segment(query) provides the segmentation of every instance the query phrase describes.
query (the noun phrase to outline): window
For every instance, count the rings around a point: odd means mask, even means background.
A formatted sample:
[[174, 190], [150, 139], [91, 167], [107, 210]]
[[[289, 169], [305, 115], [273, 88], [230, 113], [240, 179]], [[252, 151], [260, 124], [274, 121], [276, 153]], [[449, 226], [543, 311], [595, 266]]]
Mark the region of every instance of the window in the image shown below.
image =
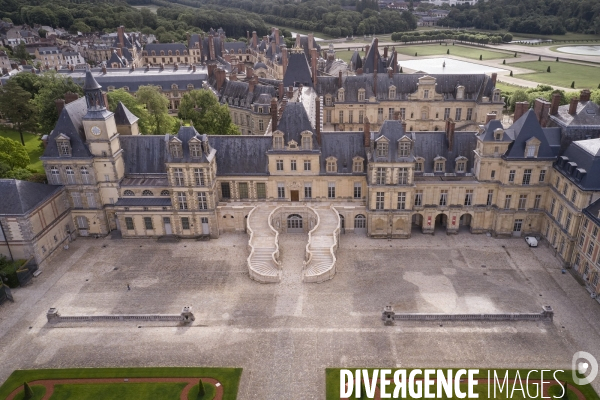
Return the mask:
[[357, 229], [362, 229], [366, 228], [366, 218], [364, 215], [360, 214], [356, 216], [354, 220], [354, 228]]
[[359, 199], [362, 198], [362, 184], [359, 182], [355, 182], [354, 185], [354, 197], [355, 199]]
[[386, 172], [385, 168], [381, 167], [378, 167], [376, 171], [376, 184], [385, 184], [386, 178]]
[[77, 218], [76, 216], [77, 225], [79, 229], [83, 229], [85, 230], [89, 229], [88, 219], [84, 216], [78, 216]]
[[440, 193], [439, 205], [441, 206], [445, 206], [447, 205], [447, 201], [448, 191], [446, 190], [441, 190]]
[[423, 162], [421, 161], [416, 161], [415, 164], [415, 169], [414, 167], [415, 172], [423, 172]]
[[521, 194], [519, 198], [518, 209], [520, 210], [524, 210], [526, 209], [527, 195], [523, 194]]
[[239, 194], [239, 198], [241, 199], [245, 199], [249, 198], [248, 191], [248, 183], [244, 182], [239, 182], [241, 183], [238, 183]]
[[184, 177], [182, 168], [174, 168], [174, 174], [175, 186], [183, 186], [184, 184]]
[[510, 183], [514, 182], [515, 176], [515, 170], [511, 170], [509, 171], [508, 182]]
[[353, 110], [349, 110], [348, 113], [348, 123], [351, 124], [353, 123]]
[[414, 205], [417, 206], [422, 206], [422, 201], [423, 193], [421, 190], [417, 190], [415, 194]]
[[471, 119], [472, 121], [473, 108], [467, 108], [467, 111], [466, 120], [470, 121]]
[[273, 136], [273, 148], [276, 149], [283, 149], [284, 146], [283, 141], [283, 136], [279, 135], [281, 134], [277, 134]]
[[377, 144], [377, 156], [380, 157], [386, 157], [388, 154], [388, 143], [384, 141], [379, 141]]
[[513, 231], [516, 232], [520, 232], [522, 229], [522, 224], [523, 220], [521, 219], [515, 219], [514, 222]]
[[493, 197], [494, 191], [492, 190], [488, 190], [486, 205], [489, 206], [491, 206], [493, 203]]
[[327, 123], [331, 123], [332, 119], [332, 111], [330, 110], [326, 110], [325, 118], [325, 122]]
[[464, 173], [466, 168], [466, 162], [464, 161], [457, 161], [456, 166], [456, 172], [460, 173]]
[[228, 182], [221, 182], [221, 186], [222, 198], [225, 199], [229, 199], [231, 198], [230, 183]]
[[195, 168], [194, 171], [195, 182], [196, 186], [205, 186], [204, 174], [203, 169], [199, 168]]
[[557, 177], [555, 182], [555, 186], [558, 190], [560, 183], [560, 177]]
[[278, 183], [278, 198], [280, 199], [284, 199], [285, 197], [285, 188], [284, 183]]
[[306, 182], [304, 185], [304, 197], [307, 199], [311, 199], [312, 197], [312, 185], [310, 182]]
[[444, 120], [448, 120], [450, 118], [450, 114], [451, 110], [450, 108], [445, 108], [444, 113]]
[[124, 196], [133, 196], [135, 195], [133, 191], [129, 190], [125, 190], [123, 193]]
[[401, 210], [405, 210], [406, 208], [406, 192], [399, 192], [398, 195], [398, 200], [397, 209]]
[[339, 111], [338, 123], [343, 124], [344, 120], [344, 111], [342, 110]]
[[328, 96], [325, 97], [325, 105], [327, 106], [331, 106], [332, 104], [332, 97], [328, 95]]
[[383, 210], [384, 208], [384, 192], [376, 192], [376, 210]]
[[167, 190], [162, 190], [160, 194], [162, 196], [170, 196], [170, 192]]
[[364, 111], [360, 110], [359, 110], [358, 118], [358, 122], [359, 124], [363, 124], [364, 120]]
[[365, 90], [363, 89], [359, 89], [358, 94], [358, 101], [365, 101]]
[[144, 217], [144, 225], [146, 230], [153, 230], [153, 226], [152, 219], [151, 217]]
[[296, 160], [291, 160], [290, 165], [292, 171], [296, 171], [297, 169], [297, 167]]
[[400, 119], [405, 120], [406, 118], [406, 108], [400, 108]]
[[262, 133], [264, 130], [264, 122], [261, 118], [259, 121], [259, 131]]
[[77, 183], [75, 181], [74, 169], [73, 171], [72, 167], [66, 167], [65, 172], [66, 170], [67, 184], [73, 184]]
[[389, 89], [389, 99], [395, 99], [396, 97], [396, 88], [395, 86], [391, 86]]
[[343, 88], [339, 90], [338, 91], [338, 95], [337, 93], [338, 101], [340, 102], [344, 102], [344, 92]]
[[551, 202], [550, 213], [552, 215], [554, 215], [554, 211], [556, 202], [555, 198], [552, 198]]
[[188, 209], [187, 198], [186, 193], [184, 192], [178, 192], [177, 195], [179, 209], [184, 210]]
[[395, 109], [393, 108], [388, 108], [388, 120], [392, 120], [394, 119], [394, 115]]
[[335, 198], [335, 182], [329, 182], [328, 185], [328, 198]]
[[584, 234], [583, 233], [580, 237], [579, 242], [580, 243], [578, 243], [580, 247], [583, 247], [583, 245], [585, 241], [586, 235]]
[[473, 191], [473, 190], [468, 189], [467, 191], [466, 189], [465, 196], [464, 205], [466, 206], [470, 206], [472, 205]]
[[202, 155], [201, 147], [199, 143], [190, 143], [190, 153], [192, 158], [200, 158]]
[[87, 202], [88, 208], [96, 208], [96, 203], [95, 196], [93, 192], [88, 192], [87, 194], [86, 192]]
[[495, 177], [495, 172], [497, 171], [493, 170], [491, 172], [491, 179], [494, 179]]
[[171, 144], [171, 153], [174, 158], [181, 158], [182, 156], [182, 148], [181, 143], [175, 142]]
[[577, 198], [577, 193], [576, 189], [573, 189], [573, 191], [571, 197], [571, 202], [574, 203], [576, 202]]
[[189, 230], [190, 228], [189, 218], [187, 217], [183, 217], [181, 218], [182, 228], [184, 230]]
[[266, 197], [266, 184], [264, 183], [257, 183], [256, 186], [257, 194], [257, 198], [260, 199], [265, 199]]
[[399, 156], [402, 157], [408, 157], [410, 153], [411, 145], [411, 143], [407, 141], [401, 141], [399, 144]]
[[276, 160], [276, 170], [279, 171], [283, 171], [283, 160]]
[[565, 229], [568, 231], [570, 227], [572, 219], [572, 215], [571, 213], [567, 213], [567, 215], [565, 225]]
[[337, 164], [336, 159], [332, 158], [327, 160], [326, 169], [327, 172], [330, 173], [337, 172]]
[[529, 185], [530, 183], [532, 170], [530, 169], [525, 169], [524, 171], [522, 183], [524, 185]]
[[51, 184], [57, 185], [61, 184], [60, 174], [58, 168], [56, 167], [52, 167], [50, 170], [50, 180]]
[[310, 171], [311, 169], [311, 160], [304, 160], [304, 171]]
[[526, 155], [524, 155], [528, 158], [532, 158], [535, 157], [536, 150], [536, 146], [534, 145], [529, 144], [526, 148]]
[[403, 185], [409, 184], [408, 183], [408, 168], [399, 168], [398, 183], [398, 184]]
[[533, 208], [535, 209], [539, 209], [540, 207], [541, 199], [541, 195], [536, 195], [534, 200], [534, 204]]
[[62, 156], [71, 156], [71, 148], [70, 144], [68, 140], [56, 140], [59, 150], [59, 155]]
[[598, 232], [598, 227], [596, 226], [594, 226], [592, 232], [592, 236], [595, 240], [597, 238]]
[[206, 192], [199, 192], [197, 193], [198, 205], [198, 209], [203, 210], [209, 209], [208, 208], [208, 204], [207, 199]]
[[383, 108], [379, 107], [381, 108], [378, 108], [378, 112], [377, 119], [378, 123], [381, 123], [383, 120]]
[[512, 196], [510, 195], [506, 195], [505, 200], [504, 209], [508, 210], [509, 208], [510, 210]]
[[567, 195], [568, 191], [568, 185], [566, 182], [563, 187], [562, 195], [563, 194], [565, 196]]
[[435, 164], [435, 172], [444, 172], [444, 162], [442, 161], [436, 161]]
[[125, 222], [127, 231], [128, 230], [134, 230], [134, 227], [133, 218], [129, 217], [125, 217]]
[[80, 170], [82, 181], [83, 184], [87, 184], [91, 183], [90, 180], [90, 175], [88, 169], [85, 167], [81, 167]]
[[353, 171], [354, 173], [358, 173], [363, 172], [363, 159], [361, 158], [359, 159], [354, 159], [353, 162]]
[[559, 207], [559, 208], [557, 216], [557, 221], [560, 223], [562, 219], [564, 208], [561, 204]]
[[149, 190], [143, 190], [142, 195], [143, 196], [153, 196], [153, 192]]
[[586, 229], [588, 228], [588, 224], [589, 220], [587, 219], [585, 219], [583, 224], [583, 228]]
[[72, 192], [71, 195], [73, 202], [74, 207], [77, 208], [82, 208], [82, 204], [81, 197], [80, 193], [76, 192]]
[[593, 241], [590, 241], [588, 245], [587, 252], [586, 251], [587, 256], [591, 257], [593, 253], [595, 245]]
[[312, 137], [309, 135], [303, 135], [301, 141], [301, 145], [303, 150], [312, 150]]
[[428, 89], [424, 89], [423, 93], [423, 97], [424, 99], [428, 99], [429, 97], [429, 91]]
[[457, 108], [455, 114], [455, 119], [456, 121], [460, 121], [461, 119], [462, 110], [461, 108]]

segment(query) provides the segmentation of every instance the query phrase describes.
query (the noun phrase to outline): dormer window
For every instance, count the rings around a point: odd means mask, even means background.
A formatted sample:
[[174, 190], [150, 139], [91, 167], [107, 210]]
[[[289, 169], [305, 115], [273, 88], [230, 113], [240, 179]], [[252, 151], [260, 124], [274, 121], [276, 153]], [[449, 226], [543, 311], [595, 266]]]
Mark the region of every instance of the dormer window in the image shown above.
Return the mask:
[[175, 139], [170, 143], [170, 148], [171, 154], [173, 158], [181, 158], [183, 155], [181, 142], [177, 139]]
[[310, 132], [303, 132], [301, 141], [302, 150], [312, 150], [312, 133]]
[[187, 87], [188, 90], [192, 90], [194, 89], [194, 85], [192, 84], [188, 84]]
[[332, 97], [329, 95], [328, 94], [325, 98], [325, 105], [328, 106], [332, 106]]
[[412, 141], [407, 137], [405, 136], [399, 140], [398, 147], [398, 156], [401, 157], [408, 157], [410, 154], [412, 145]]
[[326, 171], [329, 173], [333, 173], [337, 172], [337, 159], [334, 157], [328, 157], [326, 160]]
[[113, 86], [108, 86], [107, 89], [109, 92], [112, 91], [116, 90], [115, 89], [115, 87]]
[[60, 157], [69, 157], [72, 155], [71, 151], [72, 151], [70, 143], [70, 140], [65, 136], [61, 134], [56, 140], [57, 145], [59, 152]]
[[460, 156], [455, 159], [456, 164], [455, 167], [455, 172], [458, 173], [464, 173], [466, 172], [467, 158], [463, 156]]
[[496, 103], [501, 101], [501, 100], [500, 96], [501, 92], [499, 89], [495, 89], [493, 93], [493, 102]]
[[445, 167], [446, 159], [443, 157], [439, 156], [435, 158], [434, 159], [434, 172], [438, 173], [445, 172]]
[[364, 169], [364, 159], [361, 157], [354, 157], [353, 160], [353, 173], [362, 173]]
[[524, 157], [527, 158], [537, 158], [540, 142], [537, 138], [534, 137], [526, 141], [525, 152]]
[[189, 143], [190, 152], [190, 156], [193, 158], [201, 158], [202, 156], [202, 150], [201, 145], [199, 142], [195, 141]]
[[171, 87], [172, 90], [178, 90], [178, 85], [176, 84], [172, 84]]
[[365, 89], [362, 89], [362, 88], [358, 90], [358, 101], [365, 101]]
[[415, 160], [415, 166], [414, 171], [417, 172], [424, 172], [424, 159], [421, 157], [417, 157]]
[[458, 86], [457, 88], [457, 92], [456, 99], [458, 100], [462, 100], [464, 99], [464, 95], [465, 87], [463, 86]]
[[343, 88], [340, 88], [337, 95], [338, 99], [338, 102], [344, 102], [345, 97], [345, 93]]
[[293, 140], [291, 140], [288, 144], [288, 149], [292, 150], [296, 150], [298, 149], [297, 142]]
[[389, 91], [389, 99], [395, 99], [396, 97], [396, 87], [394, 86], [390, 86]]
[[150, 190], [143, 190], [142, 195], [143, 196], [154, 196], [152, 191]]
[[130, 190], [125, 190], [123, 194], [125, 196], [134, 196], [134, 192]]
[[504, 132], [503, 129], [499, 128], [494, 131], [494, 140], [499, 141], [501, 141], [503, 137]]
[[377, 148], [377, 156], [380, 157], [387, 157], [388, 153], [388, 145], [387, 141], [382, 140], [382, 141], [377, 142], [376, 146]]
[[281, 131], [277, 131], [273, 133], [273, 149], [276, 150], [282, 150], [284, 147], [284, 143], [283, 134]]

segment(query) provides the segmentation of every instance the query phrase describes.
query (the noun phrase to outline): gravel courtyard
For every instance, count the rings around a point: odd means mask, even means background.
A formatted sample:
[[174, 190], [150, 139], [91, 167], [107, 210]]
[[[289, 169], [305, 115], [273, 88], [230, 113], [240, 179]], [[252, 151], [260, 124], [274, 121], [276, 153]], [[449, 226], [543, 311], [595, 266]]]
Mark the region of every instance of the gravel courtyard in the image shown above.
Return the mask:
[[[588, 351], [600, 359], [600, 306], [570, 274], [561, 274], [560, 266], [546, 246], [530, 250], [522, 239], [497, 239], [464, 233], [455, 236], [416, 234], [409, 240], [377, 240], [351, 234], [341, 236], [337, 272], [333, 280], [320, 284], [304, 284], [300, 281], [306, 235], [282, 235], [280, 243], [283, 263], [283, 282], [279, 284], [258, 284], [249, 279], [246, 266], [247, 236], [230, 234], [209, 242], [183, 241], [172, 244], [147, 240], [77, 239], [68, 249], [53, 259], [31, 286], [13, 291], [16, 303], [5, 303], [0, 309], [0, 381], [4, 381], [14, 369], [76, 367], [143, 366], [223, 366], [244, 368], [239, 393], [239, 400], [325, 399], [325, 367], [384, 367], [469, 367], [570, 368], [571, 357], [578, 350]], [[540, 312], [542, 305], [551, 305], [555, 311], [555, 322], [483, 323], [401, 323], [385, 327], [379, 317], [385, 304], [393, 304], [396, 312]], [[192, 305], [197, 320], [190, 328], [143, 323], [46, 324], [46, 310], [56, 306], [61, 314], [179, 313], [184, 305]]]

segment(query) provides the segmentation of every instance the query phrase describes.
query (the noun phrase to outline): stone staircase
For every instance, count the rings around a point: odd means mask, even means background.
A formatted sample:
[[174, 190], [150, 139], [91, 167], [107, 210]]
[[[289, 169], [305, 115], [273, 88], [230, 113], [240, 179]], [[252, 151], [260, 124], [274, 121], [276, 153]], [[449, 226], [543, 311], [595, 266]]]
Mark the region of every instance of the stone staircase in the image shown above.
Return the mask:
[[261, 205], [256, 207], [249, 213], [247, 229], [250, 236], [248, 245], [250, 252], [247, 262], [249, 270], [250, 277], [255, 280], [262, 283], [277, 283], [281, 281], [281, 267], [279, 259], [278, 232], [271, 226], [271, 218], [277, 207]]
[[306, 260], [304, 263], [303, 282], [319, 283], [333, 278], [335, 274], [335, 269], [336, 259], [335, 254], [339, 244], [340, 220], [339, 215], [332, 205], [329, 207], [324, 206], [315, 208], [309, 207], [317, 216], [317, 224], [309, 233], [309, 239], [306, 248]]

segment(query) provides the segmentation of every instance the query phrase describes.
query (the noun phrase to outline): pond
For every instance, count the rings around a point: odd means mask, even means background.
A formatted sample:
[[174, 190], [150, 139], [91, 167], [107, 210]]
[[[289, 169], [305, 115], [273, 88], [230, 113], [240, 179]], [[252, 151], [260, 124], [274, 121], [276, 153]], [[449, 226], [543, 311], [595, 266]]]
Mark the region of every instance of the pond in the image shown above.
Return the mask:
[[[315, 38], [314, 36], [315, 41], [320, 42], [318, 41], [322, 41], [325, 39], [320, 38], [315, 36]], [[291, 32], [292, 38], [296, 38], [296, 37], [298, 33], [294, 32]], [[301, 37], [305, 37], [308, 35], [304, 34], [300, 34]]]
[[418, 59], [399, 62], [399, 67], [403, 67], [403, 72], [414, 72], [421, 71], [432, 74], [479, 74], [484, 73], [503, 72], [507, 70], [475, 63], [445, 58], [429, 58], [427, 59]]
[[580, 55], [589, 55], [600, 56], [600, 45], [591, 46], [580, 45], [576, 46], [565, 46], [557, 48], [556, 51], [564, 53]]
[[533, 44], [549, 42], [552, 42], [552, 40], [548, 39], [519, 39], [521, 40], [516, 40], [509, 42], [512, 43], [518, 43]]

